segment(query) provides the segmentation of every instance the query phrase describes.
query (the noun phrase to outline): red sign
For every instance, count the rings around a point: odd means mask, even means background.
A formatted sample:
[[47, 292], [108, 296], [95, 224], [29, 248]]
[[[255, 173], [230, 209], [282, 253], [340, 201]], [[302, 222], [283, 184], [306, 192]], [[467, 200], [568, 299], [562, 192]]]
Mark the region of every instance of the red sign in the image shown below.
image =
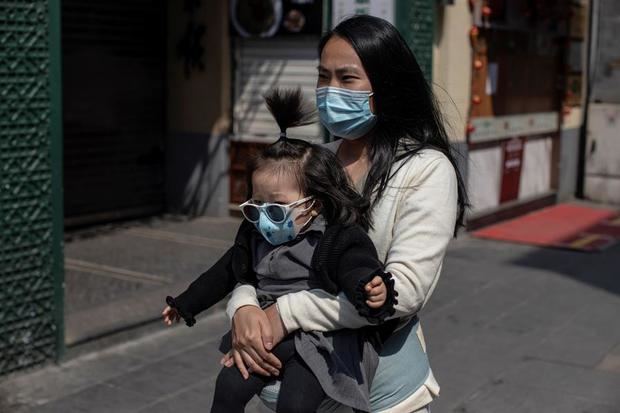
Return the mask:
[[500, 204], [517, 199], [518, 198], [523, 157], [523, 150], [525, 141], [523, 138], [517, 137], [503, 143], [503, 165], [500, 200]]

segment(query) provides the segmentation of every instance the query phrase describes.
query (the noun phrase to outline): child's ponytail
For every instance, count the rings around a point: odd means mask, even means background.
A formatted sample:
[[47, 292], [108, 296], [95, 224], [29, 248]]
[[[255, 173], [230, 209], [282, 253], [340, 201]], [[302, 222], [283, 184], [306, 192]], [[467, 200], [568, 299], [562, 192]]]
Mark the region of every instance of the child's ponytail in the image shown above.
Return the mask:
[[293, 89], [283, 89], [275, 88], [265, 94], [264, 97], [267, 107], [273, 116], [280, 129], [281, 134], [285, 135], [288, 128], [306, 125], [316, 122], [316, 111], [311, 104], [304, 100], [301, 88]]

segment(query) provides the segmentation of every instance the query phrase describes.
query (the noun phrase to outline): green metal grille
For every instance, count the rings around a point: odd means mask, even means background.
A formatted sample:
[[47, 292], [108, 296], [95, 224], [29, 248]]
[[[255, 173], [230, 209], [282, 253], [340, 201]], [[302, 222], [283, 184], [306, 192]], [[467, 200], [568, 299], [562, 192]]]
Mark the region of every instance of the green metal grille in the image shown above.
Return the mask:
[[408, 44], [412, 49], [421, 68], [429, 82], [432, 80], [433, 48], [435, 11], [435, 0], [396, 0], [396, 25], [399, 30]]
[[46, 1], [0, 1], [0, 304], [0, 375], [57, 357], [60, 349], [62, 329], [59, 321], [62, 308], [60, 291], [62, 278], [60, 259], [61, 254], [59, 216], [62, 218], [59, 189], [59, 154], [53, 150], [60, 147], [59, 118], [59, 68], [58, 51], [52, 53], [52, 39], [58, 41], [57, 4]]

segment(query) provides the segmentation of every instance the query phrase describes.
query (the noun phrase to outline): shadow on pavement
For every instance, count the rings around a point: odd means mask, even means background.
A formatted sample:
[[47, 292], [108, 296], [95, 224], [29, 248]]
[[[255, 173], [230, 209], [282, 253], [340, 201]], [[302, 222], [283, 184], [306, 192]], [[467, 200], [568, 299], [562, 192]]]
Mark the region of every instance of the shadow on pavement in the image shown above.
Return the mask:
[[604, 290], [620, 296], [620, 243], [601, 252], [589, 253], [547, 248], [536, 249], [512, 261], [514, 265], [551, 271], [560, 275], [569, 277], [575, 280]]

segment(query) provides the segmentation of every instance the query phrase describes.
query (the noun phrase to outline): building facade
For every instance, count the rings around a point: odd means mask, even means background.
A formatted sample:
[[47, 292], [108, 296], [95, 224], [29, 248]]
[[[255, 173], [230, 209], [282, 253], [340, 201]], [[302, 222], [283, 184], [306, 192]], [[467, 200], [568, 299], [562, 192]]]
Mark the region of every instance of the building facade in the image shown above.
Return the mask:
[[446, 91], [457, 99], [458, 113], [451, 116], [451, 121], [458, 115], [456, 141], [462, 141], [466, 153], [465, 172], [471, 207], [468, 217], [468, 227], [473, 228], [548, 205], [573, 196], [577, 177], [578, 139], [581, 120], [583, 66], [588, 6], [582, 2], [539, 1], [461, 1], [444, 8], [444, 29], [439, 36], [440, 56], [434, 68], [447, 76]]
[[[163, 213], [227, 216], [245, 196], [244, 167], [248, 155], [277, 138], [277, 127], [262, 104], [262, 94], [272, 86], [299, 87], [314, 100], [318, 40], [323, 32], [351, 14], [370, 13], [393, 22], [413, 49], [439, 100], [473, 203], [468, 219], [472, 227], [573, 196], [577, 188], [585, 67], [589, 3], [584, 1], [432, 0], [265, 0], [261, 2], [132, 0], [80, 1], [33, 0], [18, 3], [0, 1], [0, 124], [0, 299], [11, 304], [0, 311], [0, 375], [59, 357], [64, 352], [62, 227], [93, 225]], [[290, 133], [319, 142], [330, 139], [317, 124]], [[602, 163], [591, 159], [588, 167]], [[615, 59], [608, 62], [614, 72]]]

